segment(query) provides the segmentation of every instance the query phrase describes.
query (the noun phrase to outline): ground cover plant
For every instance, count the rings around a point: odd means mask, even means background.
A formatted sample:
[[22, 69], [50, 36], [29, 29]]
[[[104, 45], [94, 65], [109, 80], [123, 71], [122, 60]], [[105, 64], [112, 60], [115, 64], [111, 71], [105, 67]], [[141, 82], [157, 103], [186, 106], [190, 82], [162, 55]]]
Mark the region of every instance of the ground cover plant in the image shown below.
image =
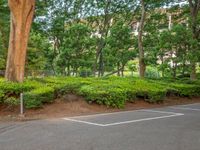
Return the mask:
[[114, 77], [100, 78], [62, 77], [48, 77], [44, 78], [34, 78], [28, 79], [23, 83], [14, 83], [8, 82], [3, 79], [0, 80], [0, 103], [13, 106], [19, 104], [19, 95], [22, 91], [24, 94], [24, 99], [26, 108], [37, 108], [41, 107], [46, 103], [52, 103], [55, 99], [63, 96], [63, 95], [71, 93], [77, 95], [83, 96], [88, 103], [96, 103], [101, 105], [105, 105], [109, 107], [114, 107], [123, 108], [126, 102], [136, 100], [137, 98], [141, 98], [148, 102], [152, 103], [156, 103], [163, 102], [167, 96], [174, 95], [182, 97], [200, 96], [200, 88], [199, 81], [194, 82], [187, 80], [158, 80], [144, 79], [125, 77], [127, 78]]

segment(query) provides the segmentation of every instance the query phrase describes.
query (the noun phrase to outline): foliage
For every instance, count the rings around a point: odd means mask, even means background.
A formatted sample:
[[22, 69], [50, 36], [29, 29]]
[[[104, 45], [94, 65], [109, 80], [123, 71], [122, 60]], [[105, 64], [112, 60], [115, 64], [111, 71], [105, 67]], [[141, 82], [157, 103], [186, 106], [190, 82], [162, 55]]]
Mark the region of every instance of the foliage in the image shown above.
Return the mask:
[[19, 99], [14, 97], [8, 97], [8, 98], [4, 100], [4, 103], [7, 105], [12, 107], [15, 106], [19, 105]]
[[9, 18], [10, 20], [9, 10], [7, 5], [7, 1], [5, 0], [1, 0], [0, 5], [0, 17], [1, 15], [0, 20], [0, 70], [5, 69], [6, 57], [6, 53], [8, 48], [9, 30], [10, 30], [9, 25]]
[[[107, 78], [79, 78], [79, 76], [83, 77], [94, 76], [99, 76], [112, 75], [125, 76], [126, 69], [132, 72], [132, 77], [138, 70], [138, 24], [141, 18], [140, 14], [141, 8], [139, 1], [135, 0], [111, 0], [107, 1], [93, 0], [59, 0], [55, 1], [51, 0], [47, 1], [37, 0], [34, 21], [29, 39], [27, 60], [26, 64], [27, 78], [22, 84], [8, 82], [0, 78], [0, 103], [14, 104], [19, 97], [20, 92], [24, 93], [27, 108], [32, 108], [41, 107], [45, 103], [51, 102], [56, 98], [68, 93], [78, 94], [84, 96], [88, 102], [92, 102], [109, 106], [122, 108], [127, 101], [133, 101], [138, 98], [142, 98], [149, 102], [162, 102], [168, 94], [175, 94], [179, 96], [199, 96], [200, 90], [200, 80], [193, 82], [189, 80], [189, 75], [194, 69], [198, 71], [198, 64], [200, 61], [199, 28], [200, 20], [199, 7], [195, 16], [191, 16], [190, 10], [192, 10], [191, 6], [196, 6], [186, 4], [182, 6], [177, 0], [144, 0], [146, 14], [144, 30], [142, 37], [144, 50], [144, 62], [146, 65], [146, 79], [109, 77]], [[0, 5], [0, 70], [5, 70], [6, 60], [6, 56], [9, 40], [9, 20], [10, 14], [6, 0], [1, 0]], [[56, 75], [67, 76], [69, 77], [48, 77], [42, 78], [45, 74], [40, 75], [43, 70], [48, 70], [49, 74]], [[197, 68], [192, 68], [192, 63], [195, 63]], [[35, 77], [40, 76], [37, 78], [29, 78], [29, 76]], [[169, 14], [171, 16], [171, 26]], [[76, 78], [70, 77], [71, 76], [76, 76]], [[161, 74], [163, 78], [159, 78]]]
[[0, 104], [4, 102], [4, 98], [5, 96], [4, 92], [0, 90]]
[[1, 103], [17, 104], [14, 98], [19, 99], [19, 93], [22, 92], [24, 93], [25, 106], [28, 108], [35, 108], [42, 107], [43, 104], [53, 102], [55, 98], [60, 97], [66, 94], [71, 93], [83, 96], [90, 103], [95, 103], [108, 106], [109, 107], [114, 107], [123, 108], [127, 101], [133, 101], [139, 98], [143, 98], [146, 102], [157, 103], [163, 101], [167, 95], [174, 94], [178, 96], [190, 97], [195, 96], [200, 96], [200, 87], [199, 85], [200, 81], [191, 82], [190, 80], [179, 80], [175, 81], [170, 79], [159, 79], [155, 80], [149, 79], [144, 80], [136, 78], [122, 78], [118, 77], [100, 78], [85, 78], [63, 77], [49, 77], [45, 78], [40, 78], [30, 79], [26, 80], [23, 84], [11, 83], [0, 80], [0, 86], [2, 87], [0, 91], [0, 95]]
[[40, 107], [43, 105], [41, 104], [53, 102], [54, 98], [54, 89], [50, 87], [40, 87], [40, 88], [32, 90], [33, 91], [27, 92], [24, 94], [24, 99], [26, 108], [35, 108]]
[[145, 73], [145, 77], [155, 79], [156, 78], [160, 78], [160, 75], [158, 70], [157, 69], [157, 68], [149, 66], [148, 66]]

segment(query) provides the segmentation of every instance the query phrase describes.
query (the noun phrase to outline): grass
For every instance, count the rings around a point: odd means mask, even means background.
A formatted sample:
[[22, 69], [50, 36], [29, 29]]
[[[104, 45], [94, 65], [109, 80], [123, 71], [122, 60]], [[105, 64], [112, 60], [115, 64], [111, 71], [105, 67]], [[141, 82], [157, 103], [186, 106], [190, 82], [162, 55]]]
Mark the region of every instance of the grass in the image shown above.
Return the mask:
[[7, 82], [3, 79], [0, 79], [0, 102], [8, 105], [19, 104], [15, 102], [19, 99], [19, 93], [23, 92], [26, 108], [35, 108], [42, 107], [44, 103], [49, 103], [53, 102], [55, 98], [60, 97], [66, 94], [71, 93], [82, 96], [90, 103], [96, 103], [101, 105], [105, 105], [109, 107], [113, 107], [124, 108], [126, 101], [133, 101], [138, 98], [142, 98], [146, 101], [152, 103], [156, 103], [164, 101], [167, 96], [173, 94], [181, 97], [185, 97], [200, 96], [200, 81], [192, 82], [188, 80], [174, 80], [168, 79], [160, 80], [142, 79], [130, 77], [122, 78], [118, 77], [98, 78], [87, 78], [61, 77], [48, 77], [44, 78], [40, 78], [28, 79], [22, 84]]

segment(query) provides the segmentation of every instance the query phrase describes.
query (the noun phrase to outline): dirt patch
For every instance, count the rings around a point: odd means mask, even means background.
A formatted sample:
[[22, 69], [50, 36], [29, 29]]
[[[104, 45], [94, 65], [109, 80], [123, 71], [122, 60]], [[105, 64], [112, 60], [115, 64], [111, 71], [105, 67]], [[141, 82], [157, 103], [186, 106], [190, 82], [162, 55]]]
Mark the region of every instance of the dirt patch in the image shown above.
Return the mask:
[[10, 107], [9, 110], [6, 106], [2, 105], [0, 105], [0, 121], [6, 121], [27, 120], [42, 119], [46, 119], [68, 117], [80, 115], [86, 115], [99, 113], [112, 112], [118, 111], [133, 110], [141, 109], [146, 108], [152, 108], [168, 106], [175, 105], [185, 104], [196, 103], [200, 103], [200, 98], [188, 98], [172, 97], [168, 98], [163, 102], [165, 103], [157, 104], [152, 104], [148, 103], [141, 99], [142, 100], [137, 100], [133, 103], [127, 103], [124, 109], [110, 108], [107, 107], [102, 105], [93, 104], [89, 104], [81, 97], [80, 97], [73, 95], [67, 95], [62, 98], [58, 99], [56, 99], [54, 103], [50, 104], [46, 104], [43, 108], [37, 109], [26, 110], [25, 117], [21, 118], [18, 116], [19, 112], [19, 108], [17, 107], [11, 109]]

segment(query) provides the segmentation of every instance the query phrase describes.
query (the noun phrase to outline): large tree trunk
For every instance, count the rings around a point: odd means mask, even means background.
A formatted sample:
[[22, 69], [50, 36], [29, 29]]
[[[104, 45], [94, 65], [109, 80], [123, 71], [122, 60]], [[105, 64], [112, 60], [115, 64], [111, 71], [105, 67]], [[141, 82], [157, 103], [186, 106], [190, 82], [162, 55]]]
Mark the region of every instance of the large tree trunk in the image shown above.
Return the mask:
[[23, 82], [24, 78], [25, 63], [26, 57], [27, 47], [30, 30], [33, 18], [35, 6], [35, 0], [8, 0], [9, 7], [11, 12], [11, 18], [10, 33], [10, 37], [8, 53], [7, 59], [6, 74], [5, 76], [7, 80], [12, 81], [19, 82]]
[[141, 18], [139, 28], [138, 36], [138, 40], [139, 56], [139, 72], [140, 78], [144, 78], [145, 74], [146, 67], [145, 60], [144, 52], [143, 41], [143, 33], [145, 18], [146, 14], [144, 0], [141, 0], [141, 4], [142, 8]]

